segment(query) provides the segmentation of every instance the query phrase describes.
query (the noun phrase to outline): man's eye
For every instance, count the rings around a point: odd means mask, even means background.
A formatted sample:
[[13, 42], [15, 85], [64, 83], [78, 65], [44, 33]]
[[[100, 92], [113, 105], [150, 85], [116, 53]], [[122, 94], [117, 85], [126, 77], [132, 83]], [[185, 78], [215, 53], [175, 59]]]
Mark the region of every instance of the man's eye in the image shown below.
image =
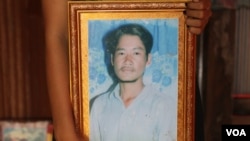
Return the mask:
[[124, 55], [124, 52], [117, 52], [117, 55]]
[[133, 54], [137, 55], [140, 55], [140, 52], [136, 52]]

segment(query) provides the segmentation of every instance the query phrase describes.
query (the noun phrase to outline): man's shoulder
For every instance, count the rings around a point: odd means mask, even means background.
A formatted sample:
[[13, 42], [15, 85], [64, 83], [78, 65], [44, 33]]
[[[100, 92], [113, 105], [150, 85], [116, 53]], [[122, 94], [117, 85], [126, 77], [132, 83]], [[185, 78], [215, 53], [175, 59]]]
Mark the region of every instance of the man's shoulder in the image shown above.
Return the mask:
[[107, 100], [109, 94], [106, 92], [105, 93], [99, 94], [90, 99], [90, 108], [91, 110], [93, 106], [98, 107], [104, 107], [105, 104]]
[[167, 105], [174, 105], [176, 101], [176, 98], [175, 98], [167, 92], [163, 92], [158, 89], [155, 87], [151, 85], [147, 85], [149, 86], [146, 86], [146, 89], [152, 98], [156, 101], [158, 102], [156, 103]]
[[145, 91], [146, 89], [147, 93], [153, 94], [151, 95], [156, 95], [157, 97], [165, 99], [166, 98], [170, 98], [171, 100], [171, 97], [169, 93], [170, 92], [164, 91], [162, 91], [158, 88], [152, 85], [146, 85], [145, 89], [146, 87]]
[[109, 93], [107, 92], [103, 93], [97, 95], [92, 98], [91, 97], [91, 101], [94, 101], [92, 102], [97, 101], [102, 101], [108, 98]]

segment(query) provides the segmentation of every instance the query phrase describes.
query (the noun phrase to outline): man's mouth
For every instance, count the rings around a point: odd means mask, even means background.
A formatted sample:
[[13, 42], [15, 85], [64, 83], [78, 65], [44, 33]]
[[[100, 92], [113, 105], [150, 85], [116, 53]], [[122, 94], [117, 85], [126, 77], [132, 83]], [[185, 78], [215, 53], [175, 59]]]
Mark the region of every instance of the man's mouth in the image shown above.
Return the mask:
[[121, 70], [122, 71], [126, 72], [127, 71], [132, 72], [134, 69], [131, 67], [122, 67]]

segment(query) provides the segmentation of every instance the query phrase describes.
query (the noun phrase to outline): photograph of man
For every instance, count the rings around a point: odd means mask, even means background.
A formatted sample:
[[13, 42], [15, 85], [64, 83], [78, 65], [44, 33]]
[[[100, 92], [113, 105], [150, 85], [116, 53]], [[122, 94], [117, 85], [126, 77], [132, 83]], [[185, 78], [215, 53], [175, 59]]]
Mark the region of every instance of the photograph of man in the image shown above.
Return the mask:
[[142, 25], [133, 23], [127, 23], [129, 24], [124, 24], [114, 29], [103, 37], [103, 41], [104, 45], [110, 54], [110, 63], [113, 73], [114, 73], [113, 78], [114, 83], [113, 87], [106, 92], [95, 97], [91, 104], [90, 119], [90, 141], [175, 141], [177, 132], [177, 122], [176, 109], [175, 100], [170, 97], [165, 96], [157, 89], [150, 85], [146, 85], [143, 81], [143, 76], [146, 69], [152, 62], [151, 50], [154, 42], [152, 34]]

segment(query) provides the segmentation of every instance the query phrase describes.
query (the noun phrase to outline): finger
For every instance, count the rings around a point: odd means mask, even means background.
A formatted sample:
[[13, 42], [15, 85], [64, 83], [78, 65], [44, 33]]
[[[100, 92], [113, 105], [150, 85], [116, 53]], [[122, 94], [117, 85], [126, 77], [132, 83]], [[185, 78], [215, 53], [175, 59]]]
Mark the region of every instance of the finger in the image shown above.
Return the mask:
[[204, 2], [191, 2], [187, 3], [187, 7], [190, 9], [194, 9], [198, 10], [209, 9], [211, 8], [211, 2], [210, 1], [206, 1]]
[[194, 10], [188, 10], [190, 9], [186, 10], [186, 15], [189, 17], [197, 18], [201, 19], [202, 18], [209, 18], [212, 14], [211, 10], [204, 10], [200, 11]]
[[200, 20], [202, 19], [187, 18], [186, 21], [187, 26], [198, 27], [202, 27], [206, 22], [207, 24], [207, 20], [206, 19]]
[[191, 32], [193, 34], [198, 35], [202, 33], [203, 29], [203, 28], [190, 27], [188, 28], [189, 32]]
[[192, 2], [202, 2], [200, 1], [205, 2], [203, 1], [207, 2], [210, 2], [212, 0], [192, 0]]

